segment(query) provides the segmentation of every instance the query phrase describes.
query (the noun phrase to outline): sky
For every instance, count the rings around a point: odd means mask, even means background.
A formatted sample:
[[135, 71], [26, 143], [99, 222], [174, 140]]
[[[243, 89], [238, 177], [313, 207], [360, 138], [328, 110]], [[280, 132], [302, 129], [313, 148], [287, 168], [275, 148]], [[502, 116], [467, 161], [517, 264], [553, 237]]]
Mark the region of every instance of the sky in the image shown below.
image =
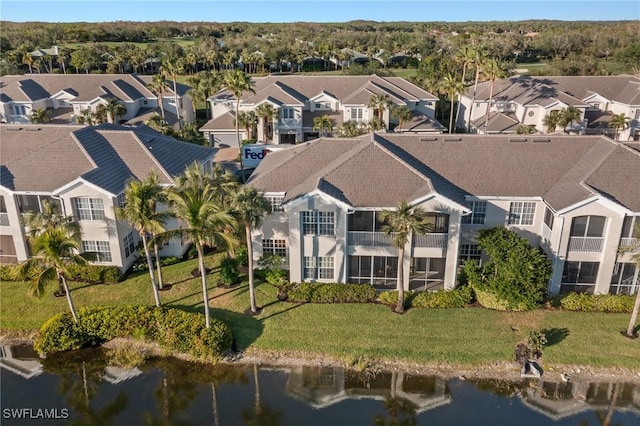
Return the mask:
[[236, 21], [255, 22], [343, 22], [354, 20], [399, 21], [429, 22], [434, 21], [515, 21], [533, 19], [572, 20], [640, 20], [640, 0], [566, 0], [562, 1], [546, 0], [529, 1], [523, 0], [488, 1], [484, 0], [348, 0], [342, 1], [286, 0], [273, 1], [265, 0], [113, 0], [109, 1], [95, 0], [39, 1], [33, 0], [0, 0], [0, 20], [20, 22], [34, 21], [53, 22], [90, 22], [135, 21], [232, 22]]

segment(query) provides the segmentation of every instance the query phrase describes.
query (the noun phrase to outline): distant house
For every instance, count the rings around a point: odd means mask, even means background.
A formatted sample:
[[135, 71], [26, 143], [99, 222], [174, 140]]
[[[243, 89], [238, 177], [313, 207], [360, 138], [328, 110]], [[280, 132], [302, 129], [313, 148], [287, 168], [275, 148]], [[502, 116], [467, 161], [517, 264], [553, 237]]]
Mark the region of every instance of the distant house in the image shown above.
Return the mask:
[[630, 119], [628, 129], [621, 131], [619, 138], [624, 141], [640, 139], [640, 78], [621, 74], [621, 76], [542, 76], [538, 77], [520, 76], [496, 80], [494, 84], [489, 122], [485, 125], [491, 87], [491, 82], [485, 82], [478, 85], [474, 103], [472, 107], [474, 87], [470, 87], [460, 98], [461, 112], [456, 123], [458, 127], [469, 127], [472, 133], [515, 133], [520, 125], [533, 126], [540, 134], [549, 131], [544, 124], [545, 117], [569, 107], [577, 108], [580, 112], [580, 119], [572, 123], [565, 129], [556, 130], [584, 134], [606, 134], [614, 137], [614, 131], [608, 126], [613, 114], [623, 114]]
[[[293, 76], [271, 75], [253, 79], [255, 93], [245, 91], [240, 100], [240, 112], [255, 111], [258, 106], [264, 103], [270, 103], [277, 112], [272, 122], [268, 123], [266, 135], [262, 118], [257, 126], [257, 141], [279, 143], [292, 143], [309, 140], [319, 137], [319, 132], [314, 127], [314, 118], [327, 114], [333, 122], [334, 130], [349, 120], [362, 125], [374, 118], [375, 110], [367, 106], [374, 95], [387, 95], [393, 106], [405, 106], [413, 112], [412, 123], [404, 123], [400, 130], [418, 133], [442, 133], [445, 128], [435, 120], [435, 105], [438, 98], [415, 85], [399, 77], [359, 76]], [[224, 89], [207, 99], [211, 105], [212, 119], [200, 129], [211, 144], [237, 146], [235, 131], [235, 97], [228, 90]], [[383, 114], [383, 120], [388, 128], [398, 123], [386, 108]], [[246, 139], [248, 135], [241, 127], [241, 138]]]
[[[141, 76], [133, 74], [27, 74], [0, 77], [0, 121], [4, 123], [29, 124], [32, 113], [37, 109], [50, 110], [51, 123], [60, 124], [77, 124], [77, 118], [83, 110], [96, 111], [99, 105], [105, 105], [110, 97], [118, 99], [126, 109], [126, 113], [118, 119], [122, 123], [139, 124], [154, 113], [160, 114], [159, 98], [146, 87], [151, 81], [153, 76]], [[173, 84], [168, 81], [163, 96], [163, 103], [166, 121], [172, 124], [177, 122], [180, 116], [186, 123], [194, 120], [192, 101], [187, 94], [189, 86], [177, 84], [177, 97], [173, 90]]]
[[[82, 227], [82, 251], [97, 252], [97, 264], [114, 265], [126, 271], [137, 259], [138, 233], [128, 225], [115, 219], [115, 208], [124, 204], [123, 194], [127, 181], [132, 178], [144, 179], [150, 171], [156, 171], [162, 185], [171, 185], [175, 176], [180, 174], [190, 163], [197, 162], [207, 171], [216, 150], [179, 141], [161, 134], [145, 126], [126, 127], [107, 124], [99, 126], [45, 125], [13, 125], [1, 124], [0, 129], [0, 238], [0, 263], [15, 263], [23, 261], [29, 257], [20, 215], [29, 212], [41, 212], [45, 200], [58, 206], [64, 214], [74, 216]], [[172, 241], [162, 248], [162, 256], [181, 256], [188, 247], [184, 241]], [[166, 225], [170, 228], [179, 226], [173, 219]]]

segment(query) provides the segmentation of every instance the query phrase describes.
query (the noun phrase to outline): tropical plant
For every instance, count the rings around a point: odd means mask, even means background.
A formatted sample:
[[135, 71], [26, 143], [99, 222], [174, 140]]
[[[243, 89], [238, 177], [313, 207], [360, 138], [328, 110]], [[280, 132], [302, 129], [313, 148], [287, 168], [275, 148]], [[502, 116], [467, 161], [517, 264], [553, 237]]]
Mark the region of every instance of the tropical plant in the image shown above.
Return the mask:
[[522, 124], [517, 127], [516, 132], [518, 134], [524, 134], [522, 135], [532, 134], [536, 133], [536, 129], [534, 125], [524, 125]]
[[200, 71], [194, 76], [189, 78], [188, 80], [191, 85], [191, 89], [189, 91], [194, 102], [194, 112], [195, 114], [196, 102], [203, 102], [205, 105], [207, 119], [210, 117], [211, 111], [207, 103], [207, 99], [221, 88], [222, 80], [221, 75], [216, 71]]
[[51, 118], [50, 111], [46, 109], [37, 108], [39, 109], [34, 109], [30, 118], [31, 123], [46, 123], [51, 121]]
[[565, 108], [559, 112], [558, 119], [558, 124], [563, 130], [571, 123], [580, 119], [581, 115], [580, 110], [572, 106], [568, 106], [570, 107]]
[[625, 113], [619, 114], [614, 114], [611, 119], [609, 125], [614, 130], [615, 134], [615, 139], [619, 141], [620, 132], [626, 130], [630, 125], [630, 117], [625, 116]]
[[252, 139], [253, 135], [253, 130], [256, 125], [257, 121], [257, 117], [253, 111], [242, 111], [237, 115], [238, 119], [238, 124], [243, 127], [247, 135], [247, 139]]
[[253, 248], [251, 234], [252, 229], [259, 227], [267, 214], [271, 213], [271, 204], [265, 197], [254, 188], [238, 185], [236, 190], [232, 195], [233, 214], [239, 225], [244, 226], [248, 255], [248, 264], [250, 307], [253, 314], [257, 313], [257, 309], [255, 297], [253, 262]]
[[397, 305], [395, 310], [398, 314], [404, 312], [404, 276], [403, 272], [404, 252], [405, 247], [413, 234], [424, 234], [428, 232], [432, 229], [432, 225], [425, 221], [426, 217], [426, 213], [421, 206], [411, 206], [407, 201], [401, 200], [395, 210], [382, 210], [381, 217], [384, 223], [381, 230], [392, 238], [392, 245], [398, 249], [397, 285], [398, 297]]
[[85, 109], [80, 111], [80, 112], [76, 117], [76, 119], [77, 123], [82, 125], [84, 124], [89, 125], [93, 125], [93, 122], [94, 118], [92, 113], [89, 109]]
[[164, 108], [163, 95], [166, 85], [166, 80], [165, 75], [159, 73], [153, 75], [151, 82], [146, 87], [155, 94], [158, 98], [158, 102], [160, 109], [161, 113], [161, 117], [164, 122], [165, 118], [165, 113]]
[[257, 117], [261, 119], [262, 124], [264, 141], [266, 142], [268, 140], [269, 130], [269, 123], [272, 123], [274, 119], [277, 115], [277, 110], [273, 106], [273, 105], [267, 102], [264, 102], [256, 107], [255, 112]]
[[554, 133], [559, 122], [559, 115], [558, 111], [550, 111], [550, 113], [545, 116], [543, 120], [543, 126], [544, 124], [547, 128], [547, 133]]
[[178, 117], [178, 123], [180, 129], [182, 126], [182, 116], [181, 109], [182, 107], [177, 88], [177, 76], [181, 73], [182, 69], [177, 59], [165, 59], [162, 63], [160, 70], [161, 74], [172, 79], [173, 84], [174, 98], [174, 103], [176, 110], [176, 114]]
[[79, 223], [71, 216], [64, 216], [57, 205], [46, 199], [42, 201], [42, 212], [28, 212], [22, 215], [22, 223], [28, 230], [27, 237], [30, 241], [40, 235], [47, 230], [58, 228], [65, 230], [68, 234], [73, 235], [80, 233], [81, 229]]
[[343, 137], [347, 137], [347, 138], [360, 136], [366, 132], [364, 128], [360, 126], [358, 122], [351, 120], [347, 120], [349, 121], [344, 122], [342, 126], [338, 130], [339, 134]]
[[[239, 105], [243, 92], [247, 91], [255, 93], [252, 80], [242, 70], [236, 69], [235, 70], [226, 72], [224, 75], [223, 80], [225, 87], [236, 97], [235, 108], [235, 117], [239, 117]], [[239, 153], [241, 152], [241, 144], [239, 130], [239, 119], [235, 120], [236, 134]]]
[[457, 96], [464, 91], [464, 87], [462, 83], [454, 78], [451, 74], [447, 74], [444, 78], [440, 83], [439, 87], [439, 91], [444, 94], [449, 98], [450, 102], [449, 133], [452, 133], [453, 129], [454, 113], [454, 104]]
[[390, 98], [386, 93], [379, 93], [371, 96], [370, 101], [369, 99], [368, 107], [373, 109], [381, 122], [385, 118], [383, 117], [385, 109], [389, 109], [394, 105]]
[[155, 113], [144, 123], [153, 129], [165, 135], [169, 135], [173, 133], [173, 128], [163, 120], [163, 118], [159, 114]]
[[[170, 216], [170, 212], [166, 211], [157, 212], [157, 203], [165, 200], [164, 191], [158, 180], [158, 175], [152, 170], [144, 181], [133, 179], [127, 183], [124, 193], [124, 206], [116, 208], [116, 217], [132, 226], [141, 237], [146, 258], [156, 307], [161, 305], [154, 273], [154, 268], [149, 247], [149, 235], [158, 234], [164, 232], [164, 224]], [[153, 240], [156, 262], [159, 276], [161, 277], [160, 264], [158, 253], [157, 241]]]
[[[459, 51], [456, 53], [455, 58], [457, 62], [462, 64], [462, 73], [460, 82], [462, 87], [461, 94], [466, 87], [466, 74], [468, 67], [474, 63], [476, 54], [473, 48], [466, 45], [461, 47]], [[456, 119], [458, 118], [460, 113], [461, 103], [459, 102], [457, 106], [456, 113]]]
[[127, 110], [120, 100], [114, 97], [112, 97], [107, 99], [106, 104], [104, 104], [104, 108], [108, 113], [111, 123], [117, 124], [118, 118], [126, 114]]
[[314, 125], [313, 130], [315, 131], [319, 131], [322, 138], [333, 131], [333, 120], [326, 114], [321, 116], [315, 117], [313, 121]]
[[483, 66], [483, 72], [490, 82], [490, 87], [489, 96], [485, 121], [484, 126], [484, 133], [486, 133], [489, 120], [490, 120], [493, 95], [495, 80], [502, 77], [506, 75], [503, 69], [503, 64], [496, 60], [491, 59], [486, 61]]
[[391, 116], [398, 120], [398, 124], [395, 130], [398, 131], [402, 128], [402, 125], [412, 119], [413, 115], [412, 111], [406, 106], [397, 106], [391, 109]]
[[482, 71], [484, 63], [487, 59], [487, 52], [480, 48], [474, 48], [471, 54], [472, 58], [472, 63], [475, 69], [475, 75], [473, 92], [472, 97], [472, 101], [470, 105], [470, 111], [469, 113], [468, 128], [467, 130], [469, 133], [471, 124], [472, 118], [473, 109], [476, 101], [477, 87], [479, 83], [480, 75]]
[[[636, 218], [636, 224], [634, 228], [633, 235], [634, 239], [630, 245], [621, 246], [619, 250], [621, 254], [629, 253], [633, 263], [635, 263], [636, 269], [640, 270], [640, 221]], [[634, 330], [640, 309], [640, 283], [637, 283], [636, 288], [636, 298], [630, 320], [626, 332], [627, 337], [634, 337]]]
[[204, 246], [221, 246], [232, 252], [236, 241], [229, 229], [233, 229], [236, 224], [232, 215], [221, 206], [219, 191], [211, 176], [204, 173], [198, 163], [193, 163], [185, 169], [183, 174], [175, 178], [175, 185], [169, 189], [167, 196], [176, 217], [183, 223], [185, 227], [165, 231], [156, 236], [157, 241], [166, 241], [172, 238], [184, 238], [191, 241], [195, 246], [198, 257], [199, 271], [201, 277], [206, 327], [210, 328], [209, 302], [207, 284], [207, 273], [204, 262]]

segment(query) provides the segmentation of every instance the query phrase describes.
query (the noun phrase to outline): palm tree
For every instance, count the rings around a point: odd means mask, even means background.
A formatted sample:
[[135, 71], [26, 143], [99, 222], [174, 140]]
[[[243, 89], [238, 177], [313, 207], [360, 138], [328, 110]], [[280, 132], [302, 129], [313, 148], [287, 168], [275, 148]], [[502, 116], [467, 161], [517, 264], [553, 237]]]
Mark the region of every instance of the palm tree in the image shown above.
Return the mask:
[[558, 119], [558, 126], [559, 124], [563, 130], [570, 124], [574, 121], [580, 120], [581, 115], [580, 110], [572, 106], [570, 106], [560, 111]]
[[447, 74], [441, 82], [439, 88], [441, 93], [445, 94], [450, 100], [449, 134], [453, 132], [454, 104], [456, 98], [459, 94], [463, 92], [464, 88], [463, 84], [459, 81], [454, 78], [451, 74]]
[[49, 122], [51, 121], [50, 114], [49, 110], [45, 109], [38, 108], [33, 111], [31, 116], [30, 119], [31, 123], [44, 123]]
[[347, 120], [349, 121], [344, 122], [342, 126], [339, 128], [339, 132], [342, 137], [347, 137], [347, 138], [360, 136], [360, 135], [364, 134], [364, 129], [361, 128], [358, 123], [352, 120]]
[[[158, 175], [152, 171], [143, 182], [137, 179], [130, 180], [127, 184], [124, 193], [124, 197], [125, 203], [123, 207], [116, 208], [116, 217], [132, 226], [140, 235], [145, 253], [156, 307], [161, 305], [158, 289], [155, 278], [154, 271], [154, 265], [150, 254], [148, 238], [150, 234], [158, 234], [164, 231], [164, 222], [168, 219], [170, 215], [168, 211], [157, 212], [156, 207], [158, 202], [164, 200], [163, 190], [158, 181]], [[156, 262], [159, 266], [159, 261], [157, 251], [157, 241], [153, 239]]]
[[486, 62], [487, 56], [486, 52], [480, 48], [474, 48], [471, 54], [473, 58], [473, 64], [475, 68], [475, 73], [474, 86], [471, 105], [470, 106], [468, 126], [468, 132], [470, 129], [472, 118], [472, 114], [473, 108], [475, 104], [476, 98], [477, 88], [479, 81], [480, 75], [483, 70], [484, 63]]
[[[225, 86], [236, 98], [235, 113], [235, 117], [239, 117], [239, 106], [242, 95], [244, 91], [255, 93], [252, 80], [241, 70], [237, 69], [225, 73], [223, 80]], [[241, 144], [239, 132], [239, 123], [236, 119], [236, 132], [239, 154], [241, 150]]]
[[164, 75], [162, 73], [153, 75], [152, 80], [146, 87], [151, 91], [158, 97], [158, 101], [161, 112], [161, 116], [163, 121], [165, 120], [165, 114], [163, 100], [163, 96], [164, 90], [166, 86], [166, 80]]
[[27, 239], [34, 239], [48, 229], [61, 228], [71, 235], [82, 232], [79, 223], [71, 216], [64, 216], [60, 211], [57, 205], [47, 200], [42, 200], [42, 212], [28, 212], [22, 215], [22, 221], [25, 228], [28, 228]]
[[263, 220], [271, 211], [271, 204], [265, 197], [254, 188], [238, 185], [236, 191], [232, 195], [233, 214], [239, 224], [244, 226], [248, 254], [248, 265], [249, 285], [250, 303], [251, 313], [257, 314], [257, 309], [255, 295], [253, 265], [253, 250], [251, 234], [252, 229], [260, 226]]
[[247, 112], [243, 111], [239, 113], [237, 121], [240, 123], [236, 123], [245, 129], [247, 135], [247, 139], [252, 139], [254, 126], [256, 125], [257, 117], [253, 111], [249, 111]]
[[613, 128], [615, 133], [615, 139], [618, 140], [620, 132], [625, 130], [631, 126], [629, 122], [631, 118], [624, 115], [626, 114], [622, 113], [620, 114], [614, 114], [610, 120], [609, 127]]
[[110, 118], [111, 123], [117, 124], [118, 118], [123, 115], [127, 112], [126, 108], [119, 99], [115, 98], [116, 97], [108, 98], [106, 103], [104, 106], [105, 110], [107, 111]]
[[[474, 63], [475, 59], [475, 54], [474, 49], [468, 46], [464, 46], [457, 52], [456, 57], [457, 61], [462, 64], [462, 74], [461, 81], [462, 89], [460, 92], [461, 94], [466, 86], [466, 74], [468, 67]], [[456, 113], [456, 119], [458, 118], [460, 113], [461, 103], [459, 102], [457, 106]]]
[[64, 227], [60, 226], [46, 229], [41, 233], [31, 240], [31, 249], [33, 256], [22, 265], [19, 274], [21, 278], [28, 276], [29, 271], [33, 269], [42, 270], [31, 284], [29, 288], [29, 294], [38, 296], [42, 294], [47, 283], [57, 279], [66, 296], [70, 311], [75, 322], [78, 321], [70, 291], [67, 284], [68, 266], [74, 264], [84, 265], [88, 262], [84, 257], [78, 254], [81, 248], [81, 232], [72, 233]]
[[93, 123], [93, 116], [90, 110], [89, 109], [85, 109], [80, 111], [80, 113], [76, 116], [76, 120], [78, 124], [83, 124], [92, 125]]
[[266, 142], [268, 139], [269, 130], [268, 127], [269, 123], [272, 123], [274, 119], [277, 115], [277, 110], [269, 103], [265, 102], [257, 106], [255, 110], [256, 115], [262, 120], [263, 132], [263, 136]]
[[426, 217], [426, 213], [421, 206], [411, 206], [407, 201], [401, 200], [395, 210], [382, 210], [381, 217], [384, 223], [381, 230], [392, 237], [392, 245], [398, 249], [397, 283], [398, 299], [397, 305], [395, 311], [398, 313], [404, 313], [404, 279], [403, 268], [404, 250], [412, 234], [423, 234], [431, 231], [431, 224], [425, 222]]
[[[637, 222], [634, 228], [633, 235], [634, 239], [631, 245], [625, 246], [621, 246], [619, 250], [620, 254], [631, 253], [630, 259], [635, 263], [637, 269], [640, 269], [640, 221]], [[634, 330], [640, 309], [640, 285], [636, 285], [636, 298], [628, 327], [626, 333], [626, 337], [634, 337]]]
[[532, 134], [536, 133], [536, 129], [534, 125], [526, 125], [520, 124], [517, 128], [516, 133], [519, 134]]
[[550, 111], [550, 113], [544, 117], [543, 122], [543, 123], [547, 128], [547, 133], [551, 133], [555, 131], [559, 121], [559, 115], [558, 111]]
[[412, 111], [406, 106], [397, 106], [391, 109], [391, 115], [398, 120], [398, 126], [396, 127], [396, 131], [400, 130], [403, 124], [411, 120], [413, 116]]
[[179, 128], [181, 128], [182, 124], [181, 104], [179, 98], [177, 88], [177, 84], [176, 77], [180, 74], [181, 68], [177, 60], [173, 59], [165, 59], [162, 63], [160, 70], [163, 75], [171, 78], [173, 83], [174, 99]]
[[[210, 117], [211, 111], [207, 103], [208, 98], [221, 88], [221, 75], [216, 71], [200, 71], [196, 76], [188, 78], [192, 88], [190, 92], [194, 101], [204, 102], [208, 119]], [[196, 102], [194, 102], [194, 113], [195, 115]]]
[[201, 276], [206, 327], [210, 328], [209, 303], [207, 284], [207, 276], [204, 261], [204, 246], [222, 245], [232, 252], [235, 240], [228, 230], [236, 225], [235, 220], [231, 214], [224, 210], [219, 200], [220, 195], [217, 187], [210, 176], [205, 175], [197, 162], [192, 165], [188, 166], [184, 173], [175, 179], [175, 186], [169, 189], [167, 196], [176, 217], [183, 223], [185, 227], [166, 231], [157, 235], [158, 241], [165, 241], [174, 238], [185, 238], [189, 240], [195, 245], [198, 256], [200, 276]]
[[389, 97], [386, 93], [381, 93], [372, 95], [368, 103], [368, 107], [373, 109], [381, 122], [383, 119], [384, 110], [392, 107], [393, 103]]
[[325, 136], [333, 131], [333, 120], [326, 114], [316, 117], [313, 119], [314, 124], [313, 131], [320, 131], [321, 136]]
[[486, 135], [488, 123], [490, 119], [493, 94], [495, 80], [502, 77], [504, 74], [501, 63], [496, 60], [492, 59], [484, 63], [483, 71], [485, 75], [490, 81], [490, 89], [486, 117], [484, 125], [484, 132]]

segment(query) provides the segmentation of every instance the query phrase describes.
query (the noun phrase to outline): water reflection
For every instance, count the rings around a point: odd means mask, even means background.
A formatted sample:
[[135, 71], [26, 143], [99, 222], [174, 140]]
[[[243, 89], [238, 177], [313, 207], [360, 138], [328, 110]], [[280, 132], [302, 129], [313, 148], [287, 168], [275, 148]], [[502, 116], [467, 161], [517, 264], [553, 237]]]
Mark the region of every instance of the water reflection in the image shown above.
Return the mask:
[[[537, 380], [510, 382], [498, 380], [450, 380], [434, 375], [421, 375], [405, 372], [357, 373], [334, 367], [291, 366], [286, 368], [255, 365], [202, 365], [169, 358], [155, 359], [137, 368], [125, 368], [106, 365], [108, 358], [101, 349], [82, 350], [41, 360], [27, 347], [2, 347], [1, 358], [3, 422], [8, 420], [4, 408], [64, 408], [69, 410], [69, 419], [49, 419], [48, 424], [104, 425], [115, 424], [174, 425], [204, 424], [223, 425], [256, 425], [267, 426], [309, 424], [389, 425], [456, 424], [499, 425], [503, 424], [536, 425], [544, 424], [623, 425], [640, 424], [640, 386], [628, 383], [582, 382], [556, 382]], [[35, 420], [31, 424], [42, 424]]]

